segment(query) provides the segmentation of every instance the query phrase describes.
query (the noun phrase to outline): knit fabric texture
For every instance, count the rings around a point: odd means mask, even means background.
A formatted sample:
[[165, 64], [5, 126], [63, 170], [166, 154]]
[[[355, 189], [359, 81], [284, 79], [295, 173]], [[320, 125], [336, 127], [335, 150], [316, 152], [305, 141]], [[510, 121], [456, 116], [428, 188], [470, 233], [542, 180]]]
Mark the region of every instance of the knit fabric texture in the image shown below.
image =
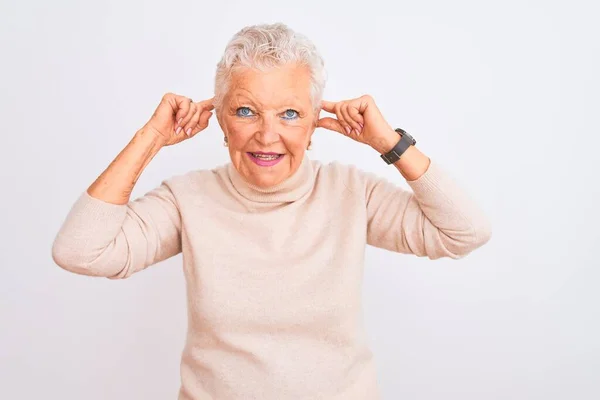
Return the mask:
[[[54, 241], [52, 255], [58, 266], [75, 273], [118, 279], [127, 277], [181, 252], [186, 283], [189, 325], [181, 362], [181, 386], [178, 399], [227, 400], [240, 399], [281, 400], [285, 399], [370, 400], [379, 399], [375, 362], [367, 343], [361, 305], [361, 289], [366, 244], [399, 253], [437, 259], [442, 257], [461, 258], [488, 241], [491, 234], [490, 224], [481, 210], [433, 160], [422, 177], [408, 183], [410, 190], [351, 165], [334, 162], [326, 164], [305, 157], [298, 170], [280, 185], [266, 189], [250, 185], [230, 163], [208, 170], [195, 170], [165, 180], [155, 189], [123, 205], [108, 204], [83, 192], [72, 207]], [[399, 255], [396, 261], [400, 267], [404, 258]]]

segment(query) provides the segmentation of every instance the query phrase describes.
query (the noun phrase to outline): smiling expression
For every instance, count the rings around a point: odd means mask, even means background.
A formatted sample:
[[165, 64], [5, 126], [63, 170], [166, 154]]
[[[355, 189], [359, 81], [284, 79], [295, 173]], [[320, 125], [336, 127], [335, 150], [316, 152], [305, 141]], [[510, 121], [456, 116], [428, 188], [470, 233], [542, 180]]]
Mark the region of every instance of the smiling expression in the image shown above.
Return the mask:
[[263, 188], [277, 185], [296, 172], [303, 160], [305, 152], [315, 128], [318, 112], [313, 106], [310, 93], [311, 82], [309, 68], [293, 64], [289, 64], [264, 71], [248, 68], [239, 69], [232, 74], [222, 107], [217, 113], [219, 123], [228, 140], [228, 147], [232, 163], [239, 173], [250, 183]]

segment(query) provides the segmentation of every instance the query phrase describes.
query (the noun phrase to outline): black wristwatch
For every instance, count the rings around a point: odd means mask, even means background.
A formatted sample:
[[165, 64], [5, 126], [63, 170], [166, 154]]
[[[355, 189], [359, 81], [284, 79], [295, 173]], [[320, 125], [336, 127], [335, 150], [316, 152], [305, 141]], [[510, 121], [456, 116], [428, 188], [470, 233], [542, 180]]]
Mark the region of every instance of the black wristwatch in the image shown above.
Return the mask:
[[380, 156], [388, 165], [394, 163], [399, 160], [403, 153], [412, 145], [416, 145], [416, 140], [409, 134], [401, 128], [394, 129], [401, 137], [397, 144], [394, 147], [394, 148], [387, 153]]

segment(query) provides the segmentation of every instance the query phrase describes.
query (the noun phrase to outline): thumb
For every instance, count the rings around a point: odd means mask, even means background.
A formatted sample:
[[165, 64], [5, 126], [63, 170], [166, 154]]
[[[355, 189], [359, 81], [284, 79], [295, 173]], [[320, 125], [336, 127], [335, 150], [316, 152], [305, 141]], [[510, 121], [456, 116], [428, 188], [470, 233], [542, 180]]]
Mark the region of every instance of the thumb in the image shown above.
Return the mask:
[[209, 119], [213, 116], [213, 112], [206, 110], [204, 110], [200, 115], [199, 119], [190, 136], [191, 137], [205, 129], [206, 129], [209, 123]]
[[208, 126], [208, 122], [211, 117], [212, 117], [213, 113], [214, 112], [206, 110], [201, 113], [199, 120], [198, 125], [205, 127]]
[[329, 130], [336, 131], [340, 133], [345, 134], [345, 132], [342, 126], [339, 122], [339, 121], [333, 118], [329, 117], [325, 117], [318, 120], [317, 125], [317, 127], [321, 127]]

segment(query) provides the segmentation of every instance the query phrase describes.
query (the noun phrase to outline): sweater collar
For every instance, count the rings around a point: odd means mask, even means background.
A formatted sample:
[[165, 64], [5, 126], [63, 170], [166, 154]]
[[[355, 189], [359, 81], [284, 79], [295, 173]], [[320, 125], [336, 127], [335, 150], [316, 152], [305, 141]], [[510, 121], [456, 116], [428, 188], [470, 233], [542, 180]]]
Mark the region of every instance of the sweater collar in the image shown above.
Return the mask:
[[309, 192], [313, 186], [315, 179], [313, 165], [306, 154], [297, 170], [289, 177], [277, 185], [266, 188], [262, 188], [249, 183], [237, 170], [230, 162], [227, 167], [227, 173], [232, 184], [236, 191], [243, 197], [251, 202], [264, 203], [287, 203], [295, 201], [299, 199]]

